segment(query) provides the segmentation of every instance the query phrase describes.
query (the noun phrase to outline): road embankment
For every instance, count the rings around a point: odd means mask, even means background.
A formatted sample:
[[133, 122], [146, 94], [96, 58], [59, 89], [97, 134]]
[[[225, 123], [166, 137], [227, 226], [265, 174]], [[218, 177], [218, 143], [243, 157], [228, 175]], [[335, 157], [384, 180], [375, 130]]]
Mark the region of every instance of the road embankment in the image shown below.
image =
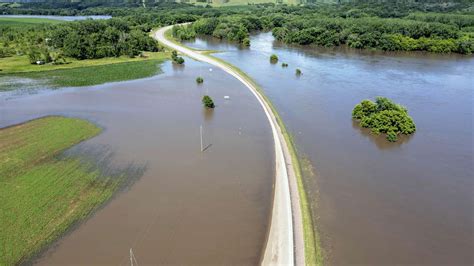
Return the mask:
[[186, 47], [175, 41], [167, 38], [166, 33], [173, 26], [168, 26], [159, 29], [153, 33], [153, 37], [166, 46], [196, 60], [208, 63], [220, 68], [237, 79], [251, 91], [258, 101], [266, 115], [271, 126], [274, 141], [275, 159], [275, 169], [274, 196], [270, 226], [266, 244], [261, 261], [263, 265], [294, 265], [305, 265], [305, 261], [308, 262], [308, 256], [305, 257], [305, 247], [314, 249], [314, 238], [312, 225], [309, 219], [310, 235], [306, 231], [308, 224], [304, 222], [303, 218], [306, 213], [302, 212], [307, 206], [306, 196], [304, 193], [298, 161], [290, 137], [272, 105], [260, 91], [258, 87], [247, 75], [231, 65], [214, 57]]

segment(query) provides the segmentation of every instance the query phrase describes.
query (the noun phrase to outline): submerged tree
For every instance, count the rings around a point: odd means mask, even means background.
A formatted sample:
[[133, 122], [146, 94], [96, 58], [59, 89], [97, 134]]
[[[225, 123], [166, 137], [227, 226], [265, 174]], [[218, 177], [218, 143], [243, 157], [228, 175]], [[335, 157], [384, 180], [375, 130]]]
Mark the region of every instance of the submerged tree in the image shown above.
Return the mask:
[[406, 108], [398, 104], [394, 103], [389, 99], [384, 97], [377, 97], [375, 102], [368, 100], [364, 100], [355, 106], [352, 113], [352, 117], [360, 122], [360, 126], [366, 128], [370, 128], [373, 134], [378, 134], [382, 133], [386, 134], [387, 140], [393, 142], [397, 141], [398, 135], [401, 134], [409, 135], [416, 131], [416, 127]]
[[178, 64], [182, 64], [184, 63], [184, 59], [182, 57], [178, 56], [177, 51], [175, 50], [173, 50], [171, 56], [171, 57], [173, 61], [174, 62]]
[[249, 47], [250, 45], [250, 39], [248, 38], [244, 38], [242, 41], [242, 45], [246, 47]]
[[277, 55], [276, 54], [272, 54], [270, 57], [270, 62], [274, 64], [278, 62], [278, 60], [279, 60]]
[[215, 107], [214, 103], [211, 97], [207, 95], [205, 95], [204, 97], [203, 95], [202, 101], [203, 105], [207, 108], [211, 108], [211, 109]]

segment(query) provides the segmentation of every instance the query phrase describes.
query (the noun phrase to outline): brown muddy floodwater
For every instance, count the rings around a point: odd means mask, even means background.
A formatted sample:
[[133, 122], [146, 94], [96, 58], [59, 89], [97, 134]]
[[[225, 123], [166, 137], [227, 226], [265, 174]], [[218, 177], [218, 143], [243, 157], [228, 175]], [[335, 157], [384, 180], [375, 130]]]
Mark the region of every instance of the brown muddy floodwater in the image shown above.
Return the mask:
[[[473, 165], [473, 114], [474, 60], [472, 56], [444, 56], [424, 54], [397, 54], [295, 47], [289, 47], [274, 41], [270, 32], [252, 36], [250, 49], [240, 49], [231, 44], [198, 38], [191, 46], [224, 51], [216, 56], [236, 65], [256, 80], [276, 106], [294, 137], [301, 157], [307, 158], [315, 168], [316, 176], [306, 175], [306, 186], [310, 194], [314, 217], [321, 235], [327, 263], [334, 265], [363, 264], [375, 265], [388, 264], [473, 265], [473, 201], [474, 188]], [[383, 137], [375, 137], [360, 129], [351, 119], [352, 107], [363, 99], [373, 99], [377, 96], [386, 96], [407, 107], [417, 126], [417, 133], [394, 144], [386, 142]], [[269, 56], [274, 53], [281, 59], [277, 65], [269, 64]], [[295, 75], [295, 68], [300, 68], [304, 74], [299, 78]], [[281, 68], [281, 62], [289, 63], [289, 68]]]
[[[132, 248], [139, 265], [174, 264], [257, 264], [264, 244], [271, 204], [274, 173], [274, 153], [270, 127], [260, 106], [252, 94], [234, 78], [217, 69], [210, 72], [208, 65], [187, 59], [184, 68], [172, 66], [169, 62], [163, 64], [163, 74], [146, 79], [81, 88], [66, 88], [59, 90], [45, 90], [30, 94], [11, 92], [0, 94], [0, 126], [5, 126], [46, 115], [62, 115], [79, 117], [91, 120], [104, 128], [102, 134], [82, 144], [88, 146], [105, 146], [113, 150], [113, 160], [115, 164], [134, 162], [146, 165], [146, 170], [142, 177], [127, 190], [118, 194], [111, 202], [52, 246], [35, 262], [40, 265], [129, 265], [129, 249]], [[201, 98], [204, 93], [212, 96], [217, 106], [213, 111], [202, 110]], [[201, 123], [204, 129], [204, 144], [209, 147], [201, 154], [199, 131]], [[204, 78], [204, 84], [198, 86], [195, 81], [197, 75]], [[224, 95], [230, 96], [230, 100], [223, 100]]]

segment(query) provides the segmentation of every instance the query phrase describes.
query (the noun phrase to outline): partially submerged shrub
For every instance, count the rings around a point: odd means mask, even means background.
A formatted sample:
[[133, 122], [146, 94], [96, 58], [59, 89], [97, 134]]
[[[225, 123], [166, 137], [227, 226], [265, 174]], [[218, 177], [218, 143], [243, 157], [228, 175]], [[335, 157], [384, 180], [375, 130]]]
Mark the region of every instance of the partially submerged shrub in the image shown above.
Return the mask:
[[181, 57], [180, 57], [176, 58], [176, 60], [174, 62], [181, 65], [182, 64], [185, 62], [183, 58]]
[[296, 70], [296, 75], [298, 76], [302, 75], [302, 71], [298, 68]]
[[202, 77], [197, 77], [196, 80], [197, 83], [200, 84], [204, 82], [202, 81], [204, 81]]
[[248, 38], [244, 38], [242, 41], [242, 45], [246, 47], [249, 47], [250, 45], [250, 39]]
[[184, 59], [182, 57], [178, 56], [177, 51], [175, 50], [173, 50], [171, 56], [171, 57], [173, 61], [174, 62], [178, 64], [182, 64], [184, 63]]
[[282, 67], [285, 67], [283, 68], [288, 67], [288, 64], [286, 63], [282, 63]]
[[278, 60], [279, 60], [277, 55], [273, 54], [270, 56], [270, 62], [274, 64], [278, 62]]
[[207, 95], [206, 95], [202, 97], [202, 102], [204, 106], [204, 107], [209, 108], [214, 108], [215, 106], [213, 101], [211, 97]]
[[377, 97], [375, 102], [368, 100], [364, 100], [355, 106], [352, 113], [352, 117], [360, 122], [360, 126], [366, 128], [370, 128], [373, 134], [378, 134], [382, 133], [386, 134], [387, 140], [393, 142], [397, 141], [398, 135], [401, 134], [409, 135], [416, 131], [416, 127], [411, 117], [409, 116], [406, 108], [400, 105], [393, 103], [390, 99], [383, 97]]

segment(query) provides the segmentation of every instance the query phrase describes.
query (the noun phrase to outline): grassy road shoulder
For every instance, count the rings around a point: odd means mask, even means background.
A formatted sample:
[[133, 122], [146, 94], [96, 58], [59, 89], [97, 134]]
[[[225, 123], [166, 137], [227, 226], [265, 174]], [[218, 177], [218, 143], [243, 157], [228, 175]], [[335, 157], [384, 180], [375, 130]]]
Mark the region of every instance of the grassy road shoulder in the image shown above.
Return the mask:
[[73, 223], [85, 217], [99, 205], [111, 197], [120, 182], [121, 178], [102, 176], [98, 170], [84, 164], [77, 158], [58, 159], [57, 155], [66, 149], [80, 142], [93, 137], [100, 133], [101, 129], [87, 121], [73, 118], [57, 117], [46, 117], [6, 128], [0, 129], [0, 203], [0, 265], [15, 265], [23, 262], [66, 231]]

